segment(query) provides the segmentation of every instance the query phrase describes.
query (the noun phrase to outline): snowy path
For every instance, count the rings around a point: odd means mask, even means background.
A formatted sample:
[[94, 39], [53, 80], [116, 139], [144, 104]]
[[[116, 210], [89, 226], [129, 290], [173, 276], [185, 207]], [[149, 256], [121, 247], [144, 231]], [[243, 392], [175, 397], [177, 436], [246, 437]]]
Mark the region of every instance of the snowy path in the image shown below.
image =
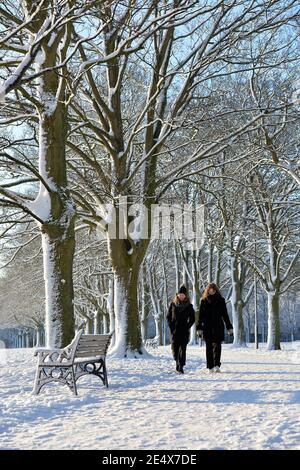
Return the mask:
[[234, 350], [226, 345], [223, 350], [222, 374], [208, 375], [204, 366], [204, 348], [192, 347], [188, 348], [188, 365], [184, 377], [174, 373], [169, 347], [161, 348], [153, 353], [158, 357], [154, 360], [108, 360], [108, 367], [110, 387], [107, 391], [95, 378], [87, 377], [78, 382], [79, 398], [73, 397], [67, 387], [56, 385], [45, 387], [41, 395], [36, 397], [31, 394], [36, 360], [32, 356], [32, 350], [1, 350], [0, 355], [0, 449], [37, 449], [87, 449], [252, 449], [300, 449], [300, 343], [285, 344], [283, 351], [269, 352], [263, 349], [257, 352], [250, 348], [246, 350]]

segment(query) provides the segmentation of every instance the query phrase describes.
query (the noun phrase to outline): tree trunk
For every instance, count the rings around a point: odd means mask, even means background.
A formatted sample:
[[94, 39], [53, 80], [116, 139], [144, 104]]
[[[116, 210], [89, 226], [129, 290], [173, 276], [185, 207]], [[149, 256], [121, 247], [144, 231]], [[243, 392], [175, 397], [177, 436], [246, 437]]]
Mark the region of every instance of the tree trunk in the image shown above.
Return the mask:
[[163, 316], [163, 339], [162, 343], [165, 347], [166, 344], [167, 330], [167, 321], [166, 317], [167, 315], [169, 302], [168, 289], [168, 280], [166, 271], [164, 257], [162, 260], [163, 273], [164, 283], [164, 297], [162, 309], [163, 309], [162, 318]]
[[94, 332], [94, 320], [95, 319], [86, 317], [85, 322], [85, 334], [93, 334]]
[[135, 253], [127, 252], [128, 247], [127, 240], [114, 238], [108, 236], [108, 248], [114, 274], [115, 278], [115, 300], [114, 304], [115, 308], [115, 343], [110, 352], [110, 356], [117, 357], [135, 358], [143, 356], [150, 356], [144, 347], [142, 341], [140, 317], [138, 309], [138, 279], [140, 270], [143, 260], [147, 245], [137, 247]]
[[30, 347], [30, 340], [29, 333], [27, 330], [25, 333], [25, 347], [28, 348]]
[[154, 317], [155, 323], [155, 332], [156, 330], [155, 336], [157, 340], [158, 345], [160, 345], [160, 347], [163, 343], [162, 339], [163, 323], [163, 319], [162, 315], [160, 315]]
[[214, 248], [212, 244], [210, 242], [208, 249], [208, 257], [207, 264], [208, 268], [207, 269], [207, 282], [209, 283], [213, 282], [213, 254]]
[[214, 281], [218, 286], [220, 283], [220, 282], [222, 271], [221, 265], [222, 259], [222, 250], [219, 248], [217, 251], [216, 259], [215, 264]]
[[[189, 291], [189, 278], [188, 274], [187, 269], [184, 263], [183, 262], [182, 269], [182, 285], [183, 283], [186, 287], [187, 291]], [[189, 259], [189, 253], [190, 252], [186, 251], [186, 263], [188, 267]]]
[[154, 281], [154, 275], [150, 274], [150, 287], [149, 285], [150, 291], [150, 296], [152, 304], [153, 314], [155, 325], [156, 331], [155, 335], [157, 339], [159, 345], [162, 345], [163, 323], [164, 320], [162, 312], [161, 303], [156, 294], [156, 284]]
[[232, 309], [232, 313], [234, 332], [234, 336], [233, 347], [246, 347], [246, 336], [243, 317], [243, 305], [242, 300], [237, 298], [235, 301], [232, 297], [231, 301]]
[[[114, 285], [114, 278], [109, 278], [108, 285], [108, 290], [109, 288], [108, 295], [108, 301], [107, 301], [109, 316], [109, 328], [110, 332], [116, 331], [115, 330], [115, 317], [114, 298], [115, 298], [114, 293], [115, 286]], [[114, 346], [115, 340], [115, 335], [114, 333], [111, 339], [110, 347]]]
[[101, 332], [101, 312], [98, 310], [97, 309], [94, 313], [94, 324], [93, 333], [96, 334], [100, 334]]
[[199, 277], [197, 267], [197, 253], [193, 251], [192, 256], [192, 264], [193, 288], [193, 292], [192, 301], [195, 312], [195, 322], [191, 329], [190, 339], [189, 344], [192, 345], [197, 345], [196, 325], [198, 321], [199, 315], [200, 293], [199, 281]]
[[115, 270], [115, 329], [116, 337], [114, 347], [110, 350], [110, 355], [114, 357], [139, 357], [143, 354], [147, 354], [143, 346], [141, 332], [140, 319], [138, 311], [137, 286], [137, 274], [136, 269], [130, 268], [126, 270], [119, 269], [117, 273]]
[[146, 296], [147, 288], [145, 278], [145, 274], [143, 271], [143, 275], [141, 281], [141, 331], [143, 344], [144, 344], [147, 338], [148, 332], [148, 313], [149, 315], [148, 309], [146, 303]]
[[[142, 341], [144, 344], [147, 338], [148, 332], [148, 320], [147, 316], [142, 314], [141, 319], [141, 327]], [[142, 310], [143, 309], [146, 307], [142, 306]]]
[[42, 334], [41, 327], [37, 327], [36, 330], [36, 338], [35, 347], [40, 348], [38, 347], [42, 347], [43, 343], [42, 345]]
[[280, 297], [277, 291], [268, 291], [268, 327], [267, 350], [281, 350], [280, 341], [280, 326], [279, 311], [280, 313], [279, 305], [279, 301]]
[[239, 278], [239, 264], [237, 259], [235, 256], [231, 256], [230, 264], [231, 268], [232, 290], [231, 296], [232, 316], [234, 331], [234, 338], [233, 347], [246, 347], [246, 339], [244, 323], [243, 316], [243, 308], [244, 306], [242, 298], [242, 282]]
[[50, 224], [44, 224], [42, 227], [42, 237], [45, 287], [46, 301], [46, 341], [47, 347], [53, 347], [57, 348], [64, 347], [72, 341], [74, 333], [73, 298], [74, 298], [73, 287], [73, 274], [72, 274], [75, 245], [74, 228], [74, 218], [72, 218], [67, 227], [63, 226], [61, 227]]
[[178, 255], [176, 246], [176, 242], [174, 240], [173, 248], [174, 256], [175, 274], [175, 288], [176, 292], [178, 291], [180, 282], [180, 272]]
[[[72, 274], [75, 245], [75, 208], [68, 189], [66, 165], [67, 120], [67, 111], [65, 103], [65, 81], [56, 71], [52, 70], [39, 77], [38, 90], [40, 104], [39, 111], [39, 172], [46, 185], [41, 182], [39, 195], [33, 203], [35, 211], [43, 222], [40, 226], [42, 238], [46, 300], [46, 346], [58, 348], [64, 347], [71, 342], [74, 336], [73, 285], [73, 278]], [[57, 50], [59, 41], [49, 47], [44, 44], [44, 63], [39, 63], [38, 70], [55, 66], [57, 58]]]
[[108, 326], [108, 317], [105, 313], [105, 315], [103, 315], [103, 334], [108, 334], [109, 329]]

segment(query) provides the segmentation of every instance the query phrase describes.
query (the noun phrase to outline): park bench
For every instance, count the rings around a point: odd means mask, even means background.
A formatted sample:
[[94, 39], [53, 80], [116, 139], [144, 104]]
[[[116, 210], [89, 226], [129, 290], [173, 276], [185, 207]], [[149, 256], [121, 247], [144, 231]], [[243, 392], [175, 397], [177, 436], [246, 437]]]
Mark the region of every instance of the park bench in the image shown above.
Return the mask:
[[77, 394], [77, 388], [76, 383], [79, 378], [87, 374], [96, 376], [100, 378], [105, 386], [108, 387], [108, 382], [106, 366], [106, 355], [113, 333], [100, 335], [88, 334], [83, 334], [83, 330], [79, 330], [70, 344], [62, 349], [56, 349], [38, 348], [33, 355], [38, 356], [38, 360], [34, 388], [33, 393], [38, 395], [42, 387], [48, 383], [55, 381], [67, 385], [76, 396]]

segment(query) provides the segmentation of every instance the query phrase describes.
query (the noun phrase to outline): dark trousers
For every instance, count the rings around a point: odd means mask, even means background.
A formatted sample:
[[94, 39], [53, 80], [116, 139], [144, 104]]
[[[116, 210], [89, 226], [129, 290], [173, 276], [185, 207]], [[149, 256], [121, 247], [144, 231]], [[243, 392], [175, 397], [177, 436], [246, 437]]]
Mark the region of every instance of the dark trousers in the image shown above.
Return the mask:
[[215, 342], [208, 340], [206, 340], [206, 350], [207, 368], [210, 369], [214, 368], [216, 366], [221, 366], [221, 361], [220, 363], [221, 355], [221, 342]]
[[173, 357], [176, 362], [176, 366], [181, 368], [182, 367], [186, 364], [186, 349], [187, 345], [186, 341], [174, 340], [171, 343], [171, 348], [173, 355]]

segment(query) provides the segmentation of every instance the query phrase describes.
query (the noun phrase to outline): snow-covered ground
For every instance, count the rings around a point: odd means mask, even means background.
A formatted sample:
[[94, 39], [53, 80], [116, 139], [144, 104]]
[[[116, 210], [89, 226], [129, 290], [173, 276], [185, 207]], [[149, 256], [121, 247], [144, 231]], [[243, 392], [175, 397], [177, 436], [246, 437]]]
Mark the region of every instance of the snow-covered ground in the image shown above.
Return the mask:
[[67, 387], [56, 384], [46, 386], [38, 397], [31, 394], [36, 364], [31, 350], [0, 350], [0, 449], [160, 449], [300, 449], [300, 343], [283, 344], [283, 351], [268, 352], [265, 348], [255, 351], [252, 347], [245, 350], [237, 350], [228, 345], [223, 347], [223, 374], [207, 375], [204, 362], [205, 352], [203, 347], [189, 347], [188, 352], [188, 361], [184, 377], [173, 372], [174, 366], [169, 347], [159, 349], [153, 352], [157, 359], [127, 360], [108, 359], [108, 367], [110, 387], [107, 391], [95, 377], [85, 377], [78, 381], [79, 397], [74, 397]]

